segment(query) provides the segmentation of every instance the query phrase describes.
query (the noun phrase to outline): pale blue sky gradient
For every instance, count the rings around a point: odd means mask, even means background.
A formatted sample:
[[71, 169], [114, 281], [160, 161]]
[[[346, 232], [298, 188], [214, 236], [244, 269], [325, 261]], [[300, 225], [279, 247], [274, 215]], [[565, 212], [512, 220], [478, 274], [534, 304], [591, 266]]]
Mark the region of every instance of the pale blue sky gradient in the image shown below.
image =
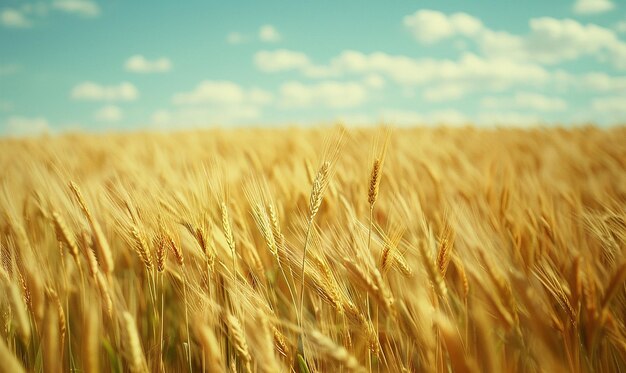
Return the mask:
[[[405, 124], [465, 123], [527, 125], [538, 123], [575, 125], [591, 121], [604, 126], [626, 123], [626, 2], [619, 0], [577, 0], [513, 2], [509, 1], [320, 1], [310, 2], [276, 1], [124, 1], [54, 0], [50, 1], [4, 0], [0, 5], [0, 134], [28, 134], [40, 131], [58, 132], [77, 129], [91, 131], [210, 126], [307, 124], [341, 119], [358, 125], [384, 120]], [[529, 85], [523, 78], [509, 78], [506, 68], [495, 78], [488, 72], [510, 64], [540, 71], [541, 78]], [[399, 58], [415, 62], [417, 69], [429, 60], [434, 64], [432, 76], [405, 80]], [[450, 29], [439, 23], [442, 18], [450, 23], [459, 12], [480, 22], [480, 30]], [[344, 58], [348, 50], [369, 61], [366, 66], [352, 66]], [[492, 40], [503, 33], [516, 39], [524, 46], [501, 45]], [[129, 69], [127, 63], [134, 55], [157, 64]], [[472, 66], [461, 61], [488, 61], [488, 71], [474, 74]], [[95, 93], [76, 92], [88, 81], [103, 89]], [[547, 26], [531, 32], [531, 21], [540, 19]], [[117, 89], [123, 84], [133, 86], [133, 92], [120, 94]], [[264, 50], [269, 59], [263, 67], [258, 56]], [[262, 26], [273, 30], [274, 35], [260, 36]], [[436, 67], [449, 63], [455, 67], [440, 72]], [[306, 64], [294, 62], [294, 56], [306, 56]], [[323, 74], [310, 73], [312, 68], [325, 69]], [[413, 24], [406, 20], [422, 11]], [[191, 95], [205, 81], [204, 88]], [[521, 72], [511, 68], [511, 76]], [[281, 58], [275, 51], [286, 51]], [[136, 72], [141, 69], [162, 71]]]

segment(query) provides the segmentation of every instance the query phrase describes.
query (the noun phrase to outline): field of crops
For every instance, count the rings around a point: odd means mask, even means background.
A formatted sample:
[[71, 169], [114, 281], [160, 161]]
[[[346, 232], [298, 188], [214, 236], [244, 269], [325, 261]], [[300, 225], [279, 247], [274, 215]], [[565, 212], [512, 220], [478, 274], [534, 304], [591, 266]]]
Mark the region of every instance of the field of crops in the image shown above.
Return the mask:
[[594, 127], [563, 129], [392, 128], [350, 129], [329, 127], [313, 129], [243, 129], [131, 134], [71, 135], [26, 139], [0, 139], [0, 371], [64, 372], [153, 371], [179, 372], [511, 372], [626, 371], [626, 127], [599, 129]]

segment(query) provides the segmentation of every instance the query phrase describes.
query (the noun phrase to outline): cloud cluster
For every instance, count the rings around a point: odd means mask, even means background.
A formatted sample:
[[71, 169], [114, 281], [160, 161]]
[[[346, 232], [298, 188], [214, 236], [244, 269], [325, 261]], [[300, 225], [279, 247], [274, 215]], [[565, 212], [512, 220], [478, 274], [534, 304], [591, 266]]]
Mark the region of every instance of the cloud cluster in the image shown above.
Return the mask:
[[356, 82], [347, 82], [327, 81], [310, 84], [305, 84], [295, 81], [289, 81], [281, 85], [279, 89], [281, 97], [280, 103], [283, 108], [304, 108], [315, 107], [336, 109], [353, 107], [358, 106], [364, 103], [368, 96], [368, 92], [364, 85]]
[[545, 112], [554, 111], [563, 111], [567, 109], [567, 102], [559, 97], [550, 97], [536, 93], [524, 92], [518, 92], [511, 96], [492, 96], [484, 97], [481, 101], [481, 105], [486, 108], [493, 109], [508, 109], [512, 108], [533, 110]]
[[100, 9], [99, 5], [95, 2], [90, 0], [56, 0], [52, 3], [52, 7], [59, 10], [67, 13], [74, 14], [84, 17], [95, 17], [100, 15]]
[[263, 25], [259, 30], [259, 35], [258, 33], [259, 40], [263, 42], [274, 43], [280, 41], [282, 37], [275, 27], [271, 25], [267, 24], [268, 25]]
[[486, 126], [507, 126], [526, 127], [538, 125], [549, 124], [538, 115], [533, 113], [525, 112], [494, 110], [496, 111], [482, 111], [473, 116], [469, 116], [464, 113], [454, 109], [448, 109], [419, 112], [409, 110], [393, 108], [380, 109], [376, 116], [361, 115], [347, 116], [340, 116], [339, 119], [343, 119], [351, 123], [362, 124], [370, 124], [379, 122], [384, 123], [391, 123], [402, 126], [425, 125], [461, 126], [475, 124]]
[[132, 55], [125, 63], [125, 69], [128, 71], [138, 73], [159, 73], [166, 72], [170, 71], [172, 67], [172, 63], [169, 59], [164, 57], [158, 58], [154, 60], [149, 60], [142, 55]]
[[123, 82], [117, 85], [104, 86], [94, 82], [87, 81], [79, 84], [74, 87], [71, 92], [71, 97], [76, 100], [99, 101], [132, 101], [137, 99], [139, 95], [137, 88], [132, 84], [128, 82]]
[[[413, 125], [436, 124], [442, 124], [456, 126], [470, 123], [470, 119], [466, 117], [463, 113], [453, 109], [438, 110], [434, 111], [419, 113], [414, 111], [401, 109], [387, 108], [379, 111], [378, 118], [380, 121], [393, 123], [399, 125]], [[374, 121], [370, 120], [371, 124]]]
[[79, 16], [85, 18], [91, 18], [99, 16], [101, 12], [99, 5], [94, 0], [53, 0], [50, 4], [45, 2], [27, 3], [22, 4], [18, 7], [6, 8], [0, 10], [0, 27], [23, 29], [32, 27], [36, 24], [36, 19], [43, 18], [49, 15], [51, 10], [62, 13]]
[[[584, 24], [576, 20], [541, 17], [529, 19], [527, 34], [514, 34], [504, 31], [489, 29], [480, 19], [465, 13], [447, 14], [432, 10], [420, 10], [403, 18], [403, 24], [418, 43], [428, 46], [446, 42], [452, 45], [465, 44], [456, 58], [418, 58], [378, 51], [367, 53], [355, 50], [344, 50], [324, 63], [315, 61], [302, 51], [283, 49], [257, 51], [252, 60], [258, 70], [270, 74], [296, 72], [306, 79], [317, 81], [313, 83], [290, 81], [279, 87], [281, 107], [328, 107], [341, 108], [356, 108], [368, 101], [373, 86], [365, 83], [371, 75], [381, 79], [381, 86], [388, 80], [398, 84], [408, 98], [418, 92], [424, 102], [440, 104], [479, 94], [492, 94], [477, 98], [480, 106], [475, 115], [467, 117], [453, 110], [445, 110], [451, 122], [473, 121], [488, 124], [502, 124], [507, 121], [519, 125], [541, 122], [542, 113], [565, 113], [569, 102], [558, 94], [619, 94], [626, 90], [626, 76], [617, 76], [595, 71], [571, 73], [563, 69], [563, 62], [592, 58], [598, 64], [606, 64], [616, 69], [626, 69], [626, 43], [621, 40], [615, 30], [592, 24]], [[378, 113], [391, 114], [399, 122], [434, 122], [440, 117], [400, 109]], [[621, 112], [618, 108], [624, 102], [622, 96], [608, 96], [595, 100], [588, 109]], [[588, 1], [584, 6], [589, 14], [593, 7]], [[360, 114], [348, 114], [354, 118], [365, 118]], [[538, 93], [544, 91], [557, 92], [552, 94]], [[334, 97], [324, 102], [323, 96]], [[324, 90], [337, 92], [336, 96]], [[603, 8], [596, 3], [595, 9]]]
[[252, 124], [261, 117], [261, 110], [255, 106], [242, 106], [238, 107], [232, 106], [213, 108], [192, 106], [194, 107], [179, 107], [171, 109], [161, 109], [154, 112], [151, 117], [151, 123], [157, 127], [166, 128], [176, 127], [179, 128], [214, 125]]
[[462, 98], [468, 91], [468, 87], [464, 84], [452, 82], [450, 83], [445, 83], [429, 87], [424, 90], [422, 95], [424, 99], [429, 102], [442, 102], [456, 100]]
[[409, 29], [417, 40], [424, 43], [434, 43], [453, 36], [460, 35], [470, 37], [474, 37], [484, 30], [482, 22], [476, 18], [465, 13], [456, 13], [448, 15], [438, 11], [430, 10], [418, 10], [414, 14], [405, 16], [403, 20], [404, 26]]
[[476, 117], [475, 122], [482, 125], [493, 126], [503, 126], [507, 127], [514, 126], [525, 127], [546, 124], [548, 123], [540, 117], [542, 116], [526, 111], [522, 112], [510, 111], [488, 111], [479, 113]]
[[594, 14], [603, 13], [613, 9], [614, 5], [611, 0], [577, 0], [574, 5], [573, 9], [575, 13], [584, 15], [589, 14]]
[[[375, 76], [384, 77], [404, 87], [422, 87], [421, 93], [423, 101], [437, 103], [458, 100], [470, 94], [522, 90], [509, 97], [486, 97], [482, 102], [482, 106], [494, 109], [519, 109], [542, 112], [563, 112], [567, 107], [567, 103], [563, 98], [546, 96], [532, 91], [549, 88], [565, 91], [570, 89], [593, 92], [622, 92], [626, 86], [626, 77], [609, 75], [603, 72], [572, 74], [554, 66], [560, 63], [585, 57], [592, 57], [600, 62], [607, 61], [619, 69], [626, 68], [626, 44], [619, 39], [613, 30], [592, 24], [583, 24], [570, 19], [534, 18], [529, 21], [529, 34], [517, 35], [487, 28], [482, 21], [466, 13], [447, 14], [431, 10], [420, 10], [403, 18], [404, 26], [409, 29], [418, 42], [425, 44], [433, 44], [448, 39], [473, 41], [477, 52], [464, 51], [455, 59], [414, 58], [382, 52], [365, 53], [354, 50], [345, 50], [325, 63], [316, 63], [303, 52], [284, 49], [270, 50], [261, 50], [254, 55], [253, 61], [258, 70], [266, 73], [297, 72], [310, 79], [346, 78], [356, 76]], [[291, 81], [289, 85], [293, 92], [292, 105], [300, 100], [304, 102], [317, 102], [323, 106], [320, 99], [314, 100], [315, 95], [304, 89], [305, 84]], [[490, 115], [489, 119], [519, 117], [507, 111], [507, 115]], [[367, 100], [361, 99], [353, 101], [362, 103]], [[367, 97], [367, 90], [363, 95], [353, 97]]]
[[121, 120], [123, 116], [123, 111], [118, 106], [112, 105], [108, 105], [101, 108], [94, 113], [94, 118], [99, 121], [106, 122], [117, 122]]
[[22, 136], [33, 135], [48, 132], [50, 129], [50, 125], [47, 119], [43, 117], [32, 117], [16, 116], [12, 116], [7, 119], [6, 124], [6, 131], [9, 135], [16, 136]]
[[615, 113], [626, 114], [626, 95], [622, 95], [620, 96], [613, 96], [597, 98], [592, 101], [592, 108], [596, 111], [602, 113]]
[[255, 66], [262, 71], [270, 73], [289, 71], [297, 71], [310, 78], [329, 77], [338, 77], [373, 74], [383, 75], [399, 84], [407, 86], [420, 86], [430, 84], [442, 85], [429, 93], [429, 97], [433, 102], [439, 99], [458, 98], [475, 88], [500, 90], [519, 85], [526, 86], [541, 86], [550, 80], [550, 74], [544, 67], [533, 63], [500, 58], [488, 58], [465, 52], [458, 60], [415, 59], [400, 55], [392, 55], [382, 52], [376, 52], [368, 54], [352, 50], [344, 51], [325, 65], [314, 65], [306, 55], [300, 52], [284, 50], [260, 51], [254, 57]]
[[236, 31], [231, 32], [227, 35], [226, 40], [229, 44], [237, 45], [238, 44], [242, 44], [256, 40], [265, 43], [276, 43], [282, 40], [282, 36], [275, 26], [269, 24], [265, 24], [260, 27], [256, 35], [250, 35]]
[[215, 104], [218, 105], [240, 105], [244, 104], [263, 105], [272, 102], [273, 97], [269, 92], [256, 88], [246, 89], [235, 83], [230, 81], [207, 81], [200, 82], [193, 90], [186, 92], [181, 92], [174, 95], [172, 100], [174, 104], [181, 105]]
[[[445, 58], [416, 57], [382, 51], [341, 50], [326, 60], [320, 61], [301, 51], [281, 48], [258, 50], [252, 58], [256, 70], [269, 74], [290, 73], [287, 79], [281, 80], [270, 90], [226, 80], [203, 80], [190, 89], [172, 94], [170, 107], [152, 112], [152, 123], [163, 126], [252, 123], [265, 120], [267, 113], [308, 116], [314, 109], [327, 116], [371, 123], [382, 119], [400, 124], [439, 123], [462, 125], [470, 122], [488, 125], [529, 125], [543, 123], [541, 119], [559, 116], [580, 119], [586, 115], [618, 121], [626, 119], [626, 75], [611, 75], [608, 71], [626, 70], [626, 42], [622, 41], [626, 28], [626, 21], [618, 22], [611, 28], [577, 20], [540, 17], [529, 19], [526, 32], [516, 33], [491, 28], [477, 17], [463, 12], [449, 13], [422, 9], [398, 19], [410, 38], [414, 39], [425, 54], [442, 46], [455, 53]], [[51, 0], [47, 3], [27, 4], [0, 9], [0, 25], [13, 28], [28, 28], [36, 25], [38, 19], [54, 11], [82, 17], [97, 17], [102, 11], [94, 0]], [[72, 88], [70, 95], [73, 100], [98, 101], [104, 104], [92, 114], [93, 119], [102, 122], [120, 122], [125, 112], [116, 103], [138, 100], [140, 91], [130, 82], [108, 85], [85, 80]], [[124, 61], [124, 70], [134, 73], [164, 73], [173, 70], [170, 58], [136, 54]], [[258, 43], [277, 43], [285, 39], [275, 26], [266, 24], [251, 33], [231, 32], [226, 39], [229, 44]], [[619, 5], [610, 0], [577, 0], [572, 6], [572, 13], [590, 16], [610, 11]], [[41, 132], [50, 126], [47, 119], [12, 116], [6, 125], [18, 133], [29, 127]], [[603, 71], [567, 72], [568, 63], [574, 61], [601, 67]], [[567, 102], [566, 98], [579, 94], [588, 96], [586, 106], [581, 108]], [[0, 76], [12, 74], [19, 70], [19, 65], [1, 65]], [[421, 112], [410, 106], [417, 102], [433, 108]], [[464, 97], [476, 104], [467, 112], [457, 108], [467, 106]], [[409, 109], [389, 98], [404, 99]]]
[[172, 96], [173, 109], [161, 109], [152, 114], [152, 123], [158, 126], [197, 126], [215, 124], [228, 124], [249, 123], [260, 118], [264, 108], [275, 101], [275, 96], [264, 90], [255, 87], [247, 88], [231, 81], [220, 80], [220, 81], [206, 80], [199, 83], [196, 87], [189, 91], [176, 93]]
[[305, 53], [282, 49], [271, 51], [259, 51], [254, 56], [254, 62], [257, 68], [264, 72], [278, 72], [292, 70], [299, 70], [307, 74], [308, 69], [313, 65], [308, 57]]
[[529, 22], [529, 32], [525, 35], [517, 35], [502, 31], [493, 30], [487, 27], [478, 19], [466, 13], [456, 13], [448, 15], [438, 11], [420, 10], [404, 18], [404, 24], [418, 41], [425, 44], [431, 44], [453, 38], [465, 38], [474, 43], [486, 56], [536, 62], [543, 64], [555, 64], [584, 57], [591, 57], [601, 62], [607, 61], [620, 69], [626, 69], [626, 43], [620, 40], [614, 30], [593, 24], [583, 24], [573, 19], [557, 19], [549, 17], [532, 18]]
[[0, 14], [0, 24], [5, 27], [10, 28], [28, 28], [32, 26], [32, 22], [27, 18], [25, 14], [15, 9], [8, 8], [1, 11]]

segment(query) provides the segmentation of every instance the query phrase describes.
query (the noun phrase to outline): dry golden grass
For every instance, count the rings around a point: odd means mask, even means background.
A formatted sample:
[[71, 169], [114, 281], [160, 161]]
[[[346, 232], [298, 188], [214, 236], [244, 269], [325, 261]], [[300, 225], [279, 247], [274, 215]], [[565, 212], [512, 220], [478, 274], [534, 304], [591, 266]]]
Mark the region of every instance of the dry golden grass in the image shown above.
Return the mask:
[[13, 371], [114, 371], [407, 372], [626, 371], [626, 128], [534, 129], [393, 129], [344, 129], [339, 128], [215, 130], [169, 134], [71, 135], [40, 139], [0, 140], [0, 318], [0, 367]]

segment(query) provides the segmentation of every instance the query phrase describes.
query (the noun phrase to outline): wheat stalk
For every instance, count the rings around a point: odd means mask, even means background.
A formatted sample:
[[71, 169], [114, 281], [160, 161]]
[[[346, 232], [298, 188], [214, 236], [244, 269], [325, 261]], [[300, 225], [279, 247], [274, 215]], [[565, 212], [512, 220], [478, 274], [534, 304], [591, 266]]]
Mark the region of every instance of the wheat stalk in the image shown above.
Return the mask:
[[70, 182], [70, 187], [91, 227], [95, 239], [94, 244], [100, 256], [100, 264], [102, 265], [103, 269], [106, 274], [113, 272], [114, 268], [114, 263], [111, 249], [99, 223], [93, 216], [88, 208], [81, 191], [77, 184], [73, 182]]
[[4, 338], [0, 338], [0, 361], [2, 361], [2, 365], [6, 372], [19, 373], [24, 373], [25, 371], [22, 365], [15, 355], [10, 351], [5, 342]]
[[328, 183], [328, 179], [330, 170], [330, 161], [325, 161], [320, 168], [314, 179], [309, 201], [309, 214], [302, 260], [301, 273], [300, 301], [299, 308], [299, 316], [300, 324], [302, 321], [303, 314], [304, 296], [305, 272], [307, 251], [311, 229], [313, 224], [313, 220], [321, 205], [324, 191]]
[[0, 276], [4, 281], [6, 290], [8, 294], [8, 298], [11, 309], [14, 314], [14, 321], [18, 334], [21, 338], [23, 343], [27, 346], [30, 342], [31, 334], [31, 327], [27, 309], [19, 290], [16, 284], [10, 280], [8, 276], [4, 271], [0, 271]]
[[141, 344], [141, 340], [136, 327], [135, 320], [129, 312], [123, 310], [122, 315], [122, 320], [125, 339], [126, 350], [124, 354], [126, 357], [129, 369], [132, 373], [149, 372]]
[[80, 268], [79, 252], [78, 247], [62, 217], [60, 216], [58, 212], [54, 211], [51, 213], [53, 220], [58, 239], [61, 242], [67, 247], [75, 262], [78, 268]]
[[309, 340], [321, 355], [323, 355], [340, 364], [349, 371], [354, 372], [366, 372], [365, 368], [361, 366], [356, 358], [347, 351], [344, 347], [337, 344], [331, 339], [316, 330], [306, 332], [306, 334]]
[[245, 370], [249, 373], [251, 372], [251, 363], [252, 359], [244, 333], [241, 325], [238, 319], [233, 315], [229, 313], [226, 317], [227, 324], [229, 329], [233, 344], [237, 353], [241, 360], [243, 360]]
[[219, 373], [225, 371], [224, 363], [222, 357], [219, 344], [212, 330], [207, 325], [202, 325], [197, 331], [198, 339], [202, 347], [205, 356], [207, 372], [212, 372]]

